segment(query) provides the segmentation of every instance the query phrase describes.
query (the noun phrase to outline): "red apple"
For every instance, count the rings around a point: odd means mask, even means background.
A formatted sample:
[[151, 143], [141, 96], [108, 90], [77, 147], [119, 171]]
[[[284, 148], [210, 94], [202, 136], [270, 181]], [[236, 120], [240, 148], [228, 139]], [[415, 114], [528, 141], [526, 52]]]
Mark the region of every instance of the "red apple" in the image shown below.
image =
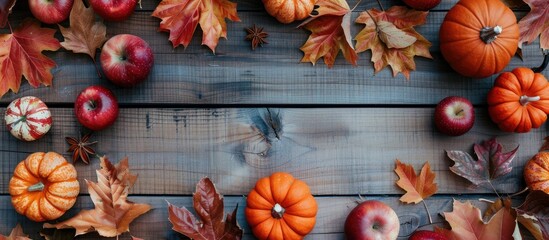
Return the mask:
[[397, 215], [392, 208], [382, 202], [374, 200], [369, 200], [360, 204], [351, 211], [346, 218], [344, 232], [347, 240], [372, 240], [376, 239], [392, 240], [397, 239], [400, 228], [400, 223]]
[[49, 24], [56, 24], [61, 22], [68, 18], [70, 14], [74, 0], [28, 0], [30, 10], [35, 18], [44, 23]]
[[403, 0], [405, 4], [414, 9], [422, 11], [426, 11], [431, 9], [437, 6], [441, 1], [442, 0]]
[[78, 96], [75, 102], [75, 107], [74, 111], [78, 121], [84, 126], [92, 130], [96, 131], [104, 129], [113, 124], [117, 118], [119, 111], [117, 99], [109, 89], [99, 86], [90, 86], [82, 91]]
[[436, 232], [427, 230], [418, 230], [420, 231], [415, 231], [410, 237], [408, 240], [448, 240], [448, 237], [445, 235], [441, 233]]
[[100, 58], [101, 65], [106, 76], [110, 81], [119, 86], [126, 87], [130, 87], [138, 84], [145, 80], [149, 74], [153, 66], [154, 59], [152, 51], [146, 41], [134, 35], [126, 34], [120, 34], [109, 39], [103, 46]]
[[451, 96], [445, 98], [439, 102], [435, 109], [435, 114], [434, 118], [435, 124], [438, 130], [443, 133], [452, 136], [457, 136], [462, 135], [469, 131], [473, 127], [475, 119], [474, 109], [473, 106], [469, 100], [465, 98], [456, 96]]
[[125, 20], [133, 13], [138, 1], [139, 0], [89, 0], [90, 4], [94, 11], [96, 13], [100, 16], [107, 21], [121, 21]]

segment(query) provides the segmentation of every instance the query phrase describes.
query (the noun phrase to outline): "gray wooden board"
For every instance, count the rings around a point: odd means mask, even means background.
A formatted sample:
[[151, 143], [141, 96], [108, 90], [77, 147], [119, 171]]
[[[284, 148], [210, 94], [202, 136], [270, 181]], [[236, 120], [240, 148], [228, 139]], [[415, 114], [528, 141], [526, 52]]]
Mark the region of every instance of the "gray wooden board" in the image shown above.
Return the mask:
[[[178, 239], [178, 234], [171, 229], [172, 225], [168, 220], [167, 201], [179, 207], [183, 206], [192, 210], [192, 198], [188, 196], [170, 197], [150, 196], [146, 197], [130, 195], [129, 200], [140, 203], [146, 203], [151, 205], [153, 209], [135, 220], [130, 226], [130, 234], [125, 233], [119, 239], [129, 239], [131, 235], [149, 240], [156, 239]], [[316, 224], [311, 234], [305, 239], [343, 239], [343, 228], [346, 216], [356, 206], [358, 197], [316, 197], [319, 207]], [[401, 239], [405, 239], [417, 228], [425, 229], [428, 223], [428, 216], [423, 204], [404, 204], [399, 202], [398, 197], [376, 196], [368, 196], [367, 200], [381, 200], [393, 208], [399, 217], [401, 228], [399, 235]], [[25, 233], [30, 235], [34, 239], [39, 239], [37, 232], [41, 230], [43, 224], [30, 221], [23, 216], [16, 213], [11, 205], [9, 196], [0, 196], [0, 234], [7, 234], [18, 222], [22, 225]], [[444, 212], [451, 212], [453, 197], [447, 196], [435, 196], [426, 200], [433, 222], [442, 227], [444, 220], [440, 214]], [[225, 198], [225, 213], [231, 212], [238, 203], [237, 221], [245, 231], [244, 239], [253, 239], [250, 229], [245, 219], [244, 210], [246, 203], [245, 197], [231, 196]], [[88, 196], [81, 196], [74, 207], [59, 220], [70, 218], [81, 210], [93, 208], [93, 204]], [[488, 203], [477, 201], [481, 198], [487, 198], [484, 196], [467, 195], [455, 197], [463, 202], [468, 200], [483, 211], [488, 207]], [[97, 233], [90, 233], [77, 239], [96, 239], [100, 238]], [[515, 204], [519, 204], [522, 199], [516, 199]], [[493, 196], [488, 200], [494, 200]]]
[[[124, 33], [136, 34], [149, 42], [155, 53], [155, 65], [150, 77], [142, 85], [129, 89], [116, 88], [105, 79], [99, 79], [89, 56], [62, 51], [55, 53], [45, 53], [57, 62], [57, 67], [53, 70], [54, 76], [53, 86], [34, 89], [24, 81], [18, 94], [9, 93], [0, 99], [0, 103], [6, 104], [19, 96], [34, 95], [49, 103], [72, 103], [78, 93], [86, 87], [95, 84], [105, 85], [114, 90], [121, 103], [130, 104], [155, 103], [188, 104], [435, 104], [447, 95], [465, 96], [475, 104], [485, 104], [486, 96], [496, 75], [482, 80], [465, 78], [452, 71], [439, 52], [438, 30], [446, 12], [431, 12], [425, 25], [417, 27], [418, 31], [433, 42], [431, 50], [435, 60], [416, 57], [417, 71], [412, 72], [410, 81], [406, 81], [402, 73], [393, 78], [389, 67], [376, 74], [369, 59], [370, 52], [362, 53], [357, 67], [347, 64], [340, 54], [333, 69], [328, 69], [321, 60], [315, 67], [308, 63], [299, 63], [304, 54], [298, 48], [307, 40], [308, 34], [305, 30], [279, 24], [264, 12], [240, 12], [242, 22], [228, 24], [228, 40], [220, 40], [215, 56], [209, 49], [200, 45], [201, 34], [198, 30], [190, 46], [186, 49], [179, 47], [174, 50], [168, 39], [168, 34], [157, 32], [159, 21], [151, 17], [149, 12], [136, 12], [129, 20], [118, 23], [107, 23], [109, 36]], [[243, 29], [254, 23], [264, 26], [270, 34], [268, 45], [255, 51], [250, 50], [250, 43], [244, 40], [245, 33]], [[541, 64], [542, 56], [537, 42], [524, 48], [525, 62], [515, 57], [506, 70], [521, 66], [533, 67]], [[14, 14], [12, 18], [14, 22], [22, 19], [24, 14]], [[353, 24], [353, 33], [358, 33], [361, 25]]]
[[[454, 194], [467, 193], [493, 193], [489, 188], [470, 189], [467, 181], [449, 171], [452, 161], [445, 156], [445, 150], [463, 150], [472, 154], [472, 145], [496, 136], [507, 151], [521, 145], [509, 176], [496, 184], [501, 192], [512, 193], [523, 189], [522, 169], [525, 162], [537, 152], [547, 134], [546, 127], [524, 134], [503, 133], [489, 120], [485, 109], [476, 109], [477, 118], [474, 128], [468, 133], [459, 137], [444, 136], [433, 129], [433, 108], [349, 108], [303, 109], [299, 108], [279, 109], [247, 108], [187, 109], [122, 109], [115, 125], [96, 134], [92, 139], [100, 141], [95, 148], [101, 153], [107, 154], [114, 163], [125, 156], [129, 156], [131, 169], [140, 176], [133, 193], [138, 194], [191, 194], [194, 189], [194, 183], [203, 176], [212, 177], [221, 191], [230, 195], [245, 195], [259, 178], [277, 171], [287, 171], [310, 184], [313, 193], [317, 195], [391, 194], [403, 192], [394, 185], [397, 177], [393, 171], [397, 157], [419, 169], [425, 161], [429, 161], [436, 174], [440, 193]], [[54, 151], [63, 153], [68, 147], [63, 137], [78, 135], [80, 128], [71, 109], [53, 109], [54, 124], [50, 133], [37, 142], [25, 143], [14, 139], [4, 125], [0, 126], [0, 158], [1, 162], [0, 193], [7, 193], [9, 181], [16, 164], [33, 151]], [[100, 166], [96, 158], [90, 165], [76, 164], [83, 193], [87, 192], [83, 179], [96, 180], [95, 171]]]

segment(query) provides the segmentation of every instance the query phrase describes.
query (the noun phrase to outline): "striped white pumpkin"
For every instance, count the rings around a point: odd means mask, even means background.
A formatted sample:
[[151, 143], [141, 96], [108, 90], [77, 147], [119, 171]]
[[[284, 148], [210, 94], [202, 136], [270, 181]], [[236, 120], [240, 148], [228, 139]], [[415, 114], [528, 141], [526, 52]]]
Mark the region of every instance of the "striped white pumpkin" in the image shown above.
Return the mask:
[[5, 120], [8, 129], [12, 135], [21, 140], [28, 141], [33, 141], [38, 139], [45, 135], [50, 130], [52, 122], [51, 113], [45, 103], [33, 96], [27, 96], [15, 100], [8, 105], [5, 115]]

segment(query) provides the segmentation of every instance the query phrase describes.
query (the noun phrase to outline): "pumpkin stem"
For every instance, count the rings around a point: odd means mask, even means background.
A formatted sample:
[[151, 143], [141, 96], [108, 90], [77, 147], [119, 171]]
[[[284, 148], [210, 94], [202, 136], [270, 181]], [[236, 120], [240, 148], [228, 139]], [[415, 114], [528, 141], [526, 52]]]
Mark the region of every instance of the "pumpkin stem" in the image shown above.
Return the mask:
[[35, 184], [29, 187], [28, 187], [27, 191], [29, 192], [33, 192], [40, 191], [44, 190], [45, 186], [42, 182], [39, 182]]
[[277, 203], [276, 203], [274, 207], [272, 209], [271, 214], [274, 218], [279, 219], [281, 219], [282, 218], [285, 211], [285, 210], [282, 206]]
[[487, 44], [488, 44], [496, 40], [499, 34], [501, 34], [503, 29], [502, 28], [501, 26], [497, 26], [493, 27], [485, 27], [480, 30], [480, 38]]
[[541, 99], [540, 96], [531, 97], [524, 95], [522, 97], [521, 95], [519, 102], [520, 100], [521, 105], [524, 106], [531, 102], [539, 101]]
[[544, 59], [542, 65], [538, 67], [531, 69], [536, 73], [540, 73], [546, 69], [549, 63], [549, 51], [545, 51], [547, 52], [544, 52]]

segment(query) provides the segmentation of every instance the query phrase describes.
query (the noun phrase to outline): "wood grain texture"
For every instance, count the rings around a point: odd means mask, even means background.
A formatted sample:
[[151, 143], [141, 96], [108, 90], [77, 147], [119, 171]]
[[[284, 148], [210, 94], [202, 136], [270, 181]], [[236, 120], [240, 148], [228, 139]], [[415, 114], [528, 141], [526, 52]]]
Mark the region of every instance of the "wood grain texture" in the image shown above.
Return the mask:
[[[272, 109], [255, 108], [247, 109], [151, 109], [123, 109], [115, 125], [94, 135], [99, 153], [107, 154], [114, 163], [125, 156], [130, 158], [130, 168], [140, 176], [132, 194], [192, 194], [196, 180], [206, 176], [211, 177], [223, 193], [231, 195], [246, 195], [258, 179], [278, 171], [287, 171], [310, 184], [312, 192], [317, 195], [392, 194], [403, 192], [394, 185], [397, 177], [393, 171], [396, 157], [419, 168], [428, 160], [436, 174], [440, 193], [456, 194], [467, 193], [492, 193], [492, 189], [470, 189], [467, 182], [449, 171], [452, 161], [445, 156], [445, 150], [463, 150], [472, 153], [472, 145], [496, 136], [508, 151], [520, 145], [518, 154], [512, 165], [514, 169], [507, 179], [496, 184], [501, 192], [511, 193], [521, 190], [524, 186], [522, 175], [523, 164], [538, 151], [547, 132], [546, 127], [524, 134], [507, 134], [499, 131], [489, 119], [484, 109], [476, 109], [477, 117], [475, 126], [468, 134], [458, 137], [448, 137], [438, 133], [433, 127], [433, 108], [378, 108]], [[1, 162], [0, 193], [7, 193], [9, 180], [17, 163], [33, 151], [54, 151], [63, 153], [67, 148], [64, 137], [77, 135], [79, 131], [72, 109], [52, 109], [54, 123], [51, 132], [39, 141], [31, 143], [16, 141], [2, 125], [0, 155]], [[90, 165], [76, 164], [83, 193], [87, 191], [83, 179], [96, 180], [95, 170], [99, 168], [99, 162], [96, 158]]]
[[[168, 220], [167, 201], [179, 207], [183, 206], [192, 210], [192, 198], [187, 196], [175, 197], [135, 197], [129, 196], [130, 200], [141, 203], [149, 203], [154, 209], [137, 219], [130, 226], [130, 233], [123, 234], [120, 239], [130, 239], [130, 235], [148, 240], [165, 239], [178, 240], [178, 234], [171, 229], [171, 225]], [[330, 240], [343, 239], [343, 227], [347, 215], [357, 204], [358, 197], [316, 197], [319, 207], [316, 224], [311, 234], [306, 237], [310, 240], [323, 239]], [[380, 200], [392, 207], [399, 217], [401, 225], [399, 239], [403, 240], [419, 227], [424, 228], [428, 223], [428, 217], [423, 204], [407, 205], [400, 203], [397, 197], [391, 197], [367, 196], [368, 200]], [[39, 239], [37, 232], [41, 231], [42, 224], [31, 222], [23, 216], [16, 213], [11, 205], [9, 196], [0, 196], [0, 216], [3, 220], [0, 224], [0, 233], [7, 234], [17, 223], [21, 223], [25, 232], [35, 239]], [[244, 217], [244, 211], [246, 204], [245, 197], [231, 196], [225, 196], [225, 212], [232, 211], [238, 203], [237, 221], [244, 230], [244, 239], [254, 239]], [[426, 201], [434, 223], [441, 223], [445, 221], [439, 213], [452, 211], [452, 204], [453, 198], [449, 196], [434, 196]], [[81, 196], [74, 207], [61, 218], [61, 220], [69, 218], [81, 210], [93, 208], [93, 204], [88, 196]], [[469, 195], [458, 197], [462, 201], [470, 200], [476, 206], [483, 210], [487, 208], [488, 204], [477, 200], [482, 196]], [[102, 239], [97, 233], [90, 233], [77, 239]], [[516, 199], [516, 203], [520, 203], [521, 199]]]
[[[66, 52], [46, 53], [59, 64], [53, 71], [54, 79], [53, 86], [34, 89], [24, 82], [18, 94], [9, 93], [0, 99], [0, 103], [6, 104], [18, 97], [29, 95], [37, 96], [47, 103], [72, 103], [79, 92], [89, 85], [99, 84], [112, 88], [122, 104], [164, 103], [177, 104], [379, 104], [435, 104], [447, 95], [465, 96], [475, 104], [485, 104], [486, 94], [491, 87], [495, 76], [482, 80], [465, 78], [452, 71], [439, 52], [438, 31], [446, 12], [431, 12], [426, 24], [416, 29], [433, 43], [431, 50], [435, 60], [416, 57], [417, 70], [411, 73], [410, 81], [406, 81], [401, 73], [393, 78], [389, 67], [376, 74], [370, 61], [370, 52], [360, 53], [358, 67], [350, 66], [340, 54], [333, 69], [329, 69], [320, 61], [315, 67], [308, 63], [300, 63], [303, 54], [298, 48], [307, 40], [308, 32], [293, 26], [279, 24], [264, 12], [240, 12], [242, 22], [228, 24], [228, 40], [221, 40], [215, 55], [208, 49], [200, 44], [202, 34], [198, 31], [187, 49], [180, 47], [173, 49], [167, 34], [156, 32], [160, 21], [150, 16], [150, 12], [136, 12], [129, 20], [118, 23], [107, 23], [109, 36], [124, 33], [136, 34], [149, 42], [155, 54], [155, 65], [150, 77], [143, 84], [131, 89], [117, 88], [105, 79], [99, 79], [92, 61], [85, 55]], [[249, 42], [244, 40], [245, 33], [243, 29], [254, 23], [265, 27], [270, 34], [269, 43], [264, 47], [252, 52]], [[519, 66], [540, 66], [542, 57], [537, 42], [526, 47], [523, 51], [525, 62], [515, 57], [505, 70], [510, 70]], [[13, 22], [23, 19], [24, 14], [13, 14]], [[353, 24], [353, 33], [358, 33], [361, 25]], [[549, 69], [544, 73], [549, 76]]]

